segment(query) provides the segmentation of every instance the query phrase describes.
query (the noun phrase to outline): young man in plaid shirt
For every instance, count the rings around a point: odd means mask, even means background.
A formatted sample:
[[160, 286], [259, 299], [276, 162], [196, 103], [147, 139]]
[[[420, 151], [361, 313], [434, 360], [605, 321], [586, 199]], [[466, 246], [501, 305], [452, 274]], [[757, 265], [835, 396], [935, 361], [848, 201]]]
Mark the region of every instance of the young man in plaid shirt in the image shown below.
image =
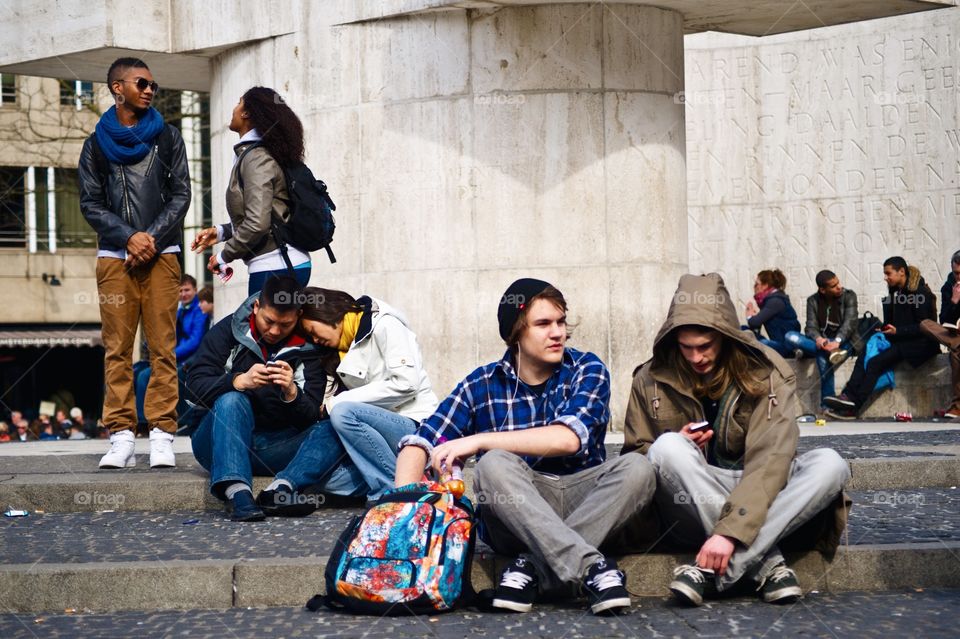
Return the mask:
[[597, 355], [564, 347], [568, 336], [565, 299], [557, 289], [541, 280], [523, 279], [513, 282], [501, 299], [498, 312], [499, 331], [509, 348], [502, 359], [472, 371], [440, 405], [434, 414], [422, 422], [418, 432], [401, 440], [395, 484], [401, 486], [417, 481], [429, 465], [438, 472], [478, 455], [474, 488], [480, 508], [481, 537], [500, 553], [518, 557], [503, 570], [493, 601], [494, 607], [520, 612], [530, 611], [538, 591], [579, 583], [593, 613], [616, 612], [631, 606], [623, 572], [597, 549], [651, 500], [656, 486], [654, 469], [644, 456], [620, 456], [605, 462], [604, 438], [609, 417], [610, 375]]

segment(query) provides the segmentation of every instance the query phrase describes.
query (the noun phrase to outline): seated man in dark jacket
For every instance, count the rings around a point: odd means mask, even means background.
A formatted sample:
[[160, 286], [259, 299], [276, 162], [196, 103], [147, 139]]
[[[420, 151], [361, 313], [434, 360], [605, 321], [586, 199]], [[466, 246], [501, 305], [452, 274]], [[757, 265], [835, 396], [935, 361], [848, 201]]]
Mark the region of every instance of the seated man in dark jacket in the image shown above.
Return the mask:
[[951, 271], [941, 289], [941, 307], [939, 323], [932, 320], [923, 320], [920, 327], [922, 332], [934, 339], [948, 348], [950, 359], [952, 375], [952, 400], [944, 415], [948, 419], [960, 419], [960, 335], [956, 328], [950, 328], [946, 325], [956, 326], [960, 321], [960, 251], [956, 251], [953, 255], [951, 261]]
[[829, 407], [827, 414], [837, 419], [854, 419], [872, 394], [880, 376], [901, 361], [907, 361], [915, 368], [939, 352], [939, 344], [920, 330], [921, 321], [936, 318], [936, 302], [934, 296], [916, 267], [908, 266], [904, 258], [895, 255], [884, 262], [884, 278], [888, 286], [888, 295], [883, 302], [883, 326], [879, 329], [890, 342], [890, 347], [878, 353], [866, 361], [868, 349], [864, 348], [857, 360], [850, 378], [840, 395], [825, 397], [822, 402]]
[[207, 334], [189, 367], [187, 385], [200, 404], [211, 408], [192, 437], [193, 452], [199, 463], [211, 473], [210, 488], [212, 495], [229, 502], [234, 521], [259, 521], [265, 515], [255, 504], [251, 490], [253, 473], [272, 475], [286, 467], [297, 454], [311, 427], [326, 427], [335, 436], [327, 423], [319, 424], [319, 410], [329, 379], [322, 365], [318, 349], [294, 333], [300, 314], [299, 284], [292, 277], [269, 278], [259, 294], [248, 298], [234, 314], [217, 323]]

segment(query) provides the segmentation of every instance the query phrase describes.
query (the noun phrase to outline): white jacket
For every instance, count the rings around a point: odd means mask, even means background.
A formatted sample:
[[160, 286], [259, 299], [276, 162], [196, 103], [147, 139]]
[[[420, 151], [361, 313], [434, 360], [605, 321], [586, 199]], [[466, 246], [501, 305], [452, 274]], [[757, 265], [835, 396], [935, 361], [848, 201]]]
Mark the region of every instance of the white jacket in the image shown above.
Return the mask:
[[402, 313], [379, 300], [371, 299], [371, 311], [363, 315], [357, 335], [337, 369], [337, 374], [348, 390], [325, 400], [325, 406], [328, 412], [341, 402], [361, 402], [387, 409], [419, 422], [433, 413], [439, 404], [424, 368], [422, 354], [415, 334], [409, 327]]

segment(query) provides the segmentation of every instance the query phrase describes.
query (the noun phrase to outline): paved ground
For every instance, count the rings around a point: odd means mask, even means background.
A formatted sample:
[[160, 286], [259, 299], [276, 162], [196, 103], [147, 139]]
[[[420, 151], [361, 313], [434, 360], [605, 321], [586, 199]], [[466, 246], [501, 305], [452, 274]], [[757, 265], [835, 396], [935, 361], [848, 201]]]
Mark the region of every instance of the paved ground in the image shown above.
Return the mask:
[[883, 637], [956, 638], [955, 615], [960, 606], [960, 589], [871, 593], [811, 594], [793, 606], [772, 606], [745, 595], [693, 609], [678, 607], [664, 599], [641, 599], [628, 614], [614, 618], [595, 618], [575, 604], [556, 606], [539, 605], [528, 615], [511, 615], [465, 611], [430, 617], [375, 618], [309, 611], [294, 608], [234, 609], [223, 611], [131, 612], [104, 614], [54, 614], [0, 615], [0, 635], [6, 639], [83, 637], [89, 639], [125, 636], [154, 637], [183, 637], [239, 639], [243, 637], [425, 637], [448, 638], [477, 637], [545, 637], [553, 639], [573, 639], [581, 637]]
[[[272, 518], [260, 523], [238, 524], [227, 519], [221, 511], [178, 511], [163, 513], [147, 513], [134, 511], [54, 513], [33, 514], [26, 518], [0, 518], [0, 563], [77, 563], [103, 561], [234, 559], [314, 556], [327, 557], [334, 542], [350, 518], [362, 511], [356, 508], [320, 509], [307, 518]], [[848, 528], [850, 545], [903, 543], [960, 540], [960, 489], [943, 488], [890, 491], [868, 491], [851, 493], [855, 502]]]

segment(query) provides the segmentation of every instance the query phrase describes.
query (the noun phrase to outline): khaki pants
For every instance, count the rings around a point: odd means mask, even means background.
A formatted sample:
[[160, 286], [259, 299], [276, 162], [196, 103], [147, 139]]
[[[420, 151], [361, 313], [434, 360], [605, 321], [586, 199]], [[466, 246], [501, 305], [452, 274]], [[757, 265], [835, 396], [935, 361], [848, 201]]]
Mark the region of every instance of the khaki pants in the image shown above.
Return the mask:
[[955, 414], [960, 414], [960, 334], [953, 332], [933, 320], [923, 320], [920, 325], [920, 330], [948, 348], [949, 352], [952, 375], [952, 390], [953, 396], [950, 407], [946, 411]]
[[144, 403], [144, 415], [151, 429], [155, 427], [173, 434], [177, 428], [176, 406], [178, 397], [176, 360], [174, 352], [176, 341], [176, 314], [181, 273], [176, 254], [162, 254], [148, 264], [128, 269], [123, 260], [114, 258], [98, 258], [96, 271], [105, 355], [105, 377], [106, 391], [103, 408], [103, 422], [111, 433], [135, 429], [137, 422], [132, 363], [136, 332], [142, 317], [146, 338], [150, 349], [152, 371]]

